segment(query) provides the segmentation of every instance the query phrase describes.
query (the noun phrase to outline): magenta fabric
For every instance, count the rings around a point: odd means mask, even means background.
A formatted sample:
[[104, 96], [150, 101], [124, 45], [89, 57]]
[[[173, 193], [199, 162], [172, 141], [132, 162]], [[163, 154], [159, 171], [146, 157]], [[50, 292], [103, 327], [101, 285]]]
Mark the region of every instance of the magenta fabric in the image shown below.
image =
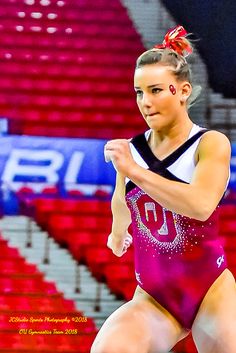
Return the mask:
[[138, 284], [177, 319], [185, 328], [190, 329], [201, 303], [209, 288], [227, 266], [224, 251], [218, 235], [218, 221], [219, 205], [208, 220], [203, 222], [180, 215], [170, 211], [164, 208], [152, 199], [143, 191], [139, 187], [135, 187], [125, 195], [127, 204], [131, 212], [132, 220], [134, 248], [135, 252], [135, 267], [136, 277]]

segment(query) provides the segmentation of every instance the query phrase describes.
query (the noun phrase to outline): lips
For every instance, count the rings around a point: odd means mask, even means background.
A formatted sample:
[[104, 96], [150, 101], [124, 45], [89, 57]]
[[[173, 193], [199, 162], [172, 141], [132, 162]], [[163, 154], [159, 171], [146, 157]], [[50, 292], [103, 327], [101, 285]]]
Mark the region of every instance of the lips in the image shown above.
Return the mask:
[[155, 115], [159, 114], [159, 112], [154, 112], [156, 113], [150, 113], [146, 114], [146, 117], [151, 117]]

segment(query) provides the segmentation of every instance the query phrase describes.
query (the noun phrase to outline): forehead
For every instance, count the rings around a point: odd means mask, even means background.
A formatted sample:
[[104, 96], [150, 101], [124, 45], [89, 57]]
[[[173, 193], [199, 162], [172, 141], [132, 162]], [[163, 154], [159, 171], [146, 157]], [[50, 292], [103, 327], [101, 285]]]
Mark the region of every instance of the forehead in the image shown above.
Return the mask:
[[141, 85], [148, 86], [153, 84], [164, 83], [169, 83], [175, 81], [176, 79], [171, 67], [159, 64], [152, 64], [150, 65], [145, 65], [135, 70], [134, 77], [134, 86], [140, 87]]

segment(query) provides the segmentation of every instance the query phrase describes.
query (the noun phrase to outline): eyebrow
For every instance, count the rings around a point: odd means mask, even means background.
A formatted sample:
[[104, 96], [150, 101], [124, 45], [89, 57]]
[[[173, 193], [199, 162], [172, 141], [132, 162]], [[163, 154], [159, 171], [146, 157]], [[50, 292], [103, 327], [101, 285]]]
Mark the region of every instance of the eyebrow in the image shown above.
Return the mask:
[[[154, 87], [163, 85], [163, 83], [159, 83], [155, 84], [147, 86], [149, 88], [153, 88]], [[139, 89], [141, 87], [134, 86], [135, 89]]]

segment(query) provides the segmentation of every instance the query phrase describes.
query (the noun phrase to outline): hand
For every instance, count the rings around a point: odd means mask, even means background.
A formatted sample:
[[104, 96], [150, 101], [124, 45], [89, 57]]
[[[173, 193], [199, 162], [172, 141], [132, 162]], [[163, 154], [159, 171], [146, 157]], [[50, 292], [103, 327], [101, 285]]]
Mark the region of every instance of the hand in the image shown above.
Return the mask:
[[133, 158], [130, 150], [129, 141], [124, 139], [115, 139], [117, 140], [112, 140], [107, 142], [104, 148], [104, 154], [106, 162], [112, 161], [116, 170], [121, 174], [125, 176], [128, 176], [129, 172], [136, 164]]
[[117, 241], [111, 233], [108, 237], [107, 245], [112, 251], [116, 256], [120, 257], [125, 253], [126, 253], [128, 249], [132, 243], [133, 240], [131, 235], [127, 232], [126, 231], [126, 236], [124, 239], [120, 240]]

